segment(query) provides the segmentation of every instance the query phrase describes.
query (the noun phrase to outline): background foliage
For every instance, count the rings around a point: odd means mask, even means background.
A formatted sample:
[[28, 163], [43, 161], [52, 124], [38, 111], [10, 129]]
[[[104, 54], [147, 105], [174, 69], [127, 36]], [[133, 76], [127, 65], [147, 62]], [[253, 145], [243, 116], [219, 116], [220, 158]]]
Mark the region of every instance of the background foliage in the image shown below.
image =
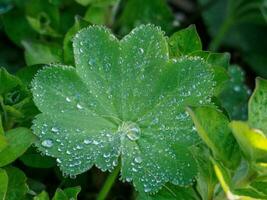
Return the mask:
[[[239, 199], [267, 199], [266, 158], [267, 145], [266, 136], [266, 108], [267, 82], [262, 78], [267, 78], [267, 53], [267, 1], [261, 0], [107, 0], [0, 0], [0, 77], [0, 199], [8, 200], [27, 199], [45, 200], [90, 199], [179, 199], [184, 200]], [[148, 23], [158, 25], [169, 38], [168, 43], [170, 58], [177, 59], [196, 56], [213, 68], [216, 85], [212, 99], [212, 106], [202, 105], [187, 106], [186, 110], [195, 126], [194, 131], [198, 132], [198, 142], [189, 149], [193, 156], [198, 172], [194, 177], [193, 184], [187, 188], [168, 183], [157, 193], [137, 192], [132, 185], [117, 179], [118, 169], [111, 174], [101, 171], [94, 167], [88, 171], [75, 177], [68, 177], [59, 170], [56, 159], [39, 152], [32, 144], [38, 142], [38, 138], [31, 132], [32, 120], [40, 113], [33, 101], [31, 87], [32, 80], [38, 70], [52, 63], [74, 66], [73, 38], [82, 28], [94, 25], [103, 25], [111, 29], [115, 36], [121, 39], [137, 26]]]

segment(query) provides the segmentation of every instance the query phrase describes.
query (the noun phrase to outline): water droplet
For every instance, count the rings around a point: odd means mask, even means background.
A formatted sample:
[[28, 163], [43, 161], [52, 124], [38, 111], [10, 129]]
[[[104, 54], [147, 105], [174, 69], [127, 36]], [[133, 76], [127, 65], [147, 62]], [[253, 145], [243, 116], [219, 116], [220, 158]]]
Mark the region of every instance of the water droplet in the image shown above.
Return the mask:
[[45, 147], [50, 148], [53, 146], [53, 141], [49, 139], [45, 139], [47, 140], [42, 141], [41, 145]]
[[66, 97], [66, 101], [69, 102], [71, 102], [71, 99], [68, 97]]
[[66, 153], [66, 154], [70, 155], [71, 153], [71, 152], [67, 150]]
[[139, 139], [141, 134], [141, 130], [137, 124], [132, 122], [123, 122], [121, 126], [119, 127], [118, 131], [124, 133], [128, 138], [129, 139], [133, 141], [135, 141]]
[[51, 131], [56, 133], [57, 132], [59, 131], [58, 128], [54, 127], [52, 127]]
[[139, 48], [139, 51], [142, 55], [144, 53], [144, 49], [143, 48]]
[[75, 106], [79, 109], [80, 109], [84, 108], [79, 104], [78, 104]]
[[55, 160], [59, 163], [62, 163], [62, 161], [58, 158]]
[[139, 164], [142, 162], [142, 158], [139, 156], [137, 157], [135, 157], [134, 161]]
[[88, 139], [86, 139], [82, 142], [84, 142], [84, 144], [88, 144], [92, 143], [92, 141]]

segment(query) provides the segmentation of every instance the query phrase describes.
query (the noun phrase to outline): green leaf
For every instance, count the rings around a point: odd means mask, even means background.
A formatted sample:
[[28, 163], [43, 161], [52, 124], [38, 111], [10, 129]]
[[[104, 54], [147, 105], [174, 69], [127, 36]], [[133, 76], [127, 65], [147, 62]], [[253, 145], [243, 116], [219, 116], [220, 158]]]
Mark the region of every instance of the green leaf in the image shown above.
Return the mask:
[[117, 1], [110, 1], [105, 4], [95, 5], [91, 5], [87, 10], [84, 17], [86, 20], [93, 24], [104, 25], [112, 25], [112, 23], [114, 20], [114, 16], [111, 16], [115, 13], [111, 12], [111, 7], [115, 5]]
[[25, 53], [24, 54], [27, 65], [44, 64], [57, 63], [61, 63], [63, 60], [63, 53], [62, 49], [58, 44], [54, 43], [47, 43], [35, 41], [23, 41], [22, 43], [25, 49]]
[[200, 37], [199, 37], [195, 26], [193, 25], [192, 25], [185, 29], [183, 29], [173, 34], [170, 38], [168, 42], [170, 47], [170, 54], [175, 57], [177, 56], [186, 55], [187, 55], [196, 51], [201, 51], [202, 49], [202, 45]]
[[35, 141], [36, 137], [32, 134], [30, 130], [25, 128], [16, 128], [6, 132], [6, 139], [8, 143], [7, 147], [0, 152], [0, 167], [10, 164], [12, 162], [22, 155], [32, 144]]
[[11, 91], [15, 88], [22, 85], [21, 81], [15, 76], [8, 73], [5, 68], [0, 68], [0, 84], [1, 82], [0, 89], [0, 95], [2, 95], [6, 94], [6, 93]]
[[13, 167], [6, 167], [5, 169], [8, 175], [8, 187], [6, 195], [6, 200], [24, 200], [25, 198], [25, 196], [28, 191], [28, 187], [26, 183], [27, 178], [24, 173], [20, 169]]
[[21, 46], [22, 39], [23, 40], [25, 40], [29, 38], [33, 38], [32, 39], [36, 37], [36, 33], [32, 29], [28, 23], [22, 10], [18, 9], [15, 9], [5, 14], [3, 17], [4, 28], [7, 35], [9, 37], [11, 41], [15, 43], [16, 45]]
[[123, 8], [123, 11], [119, 17], [117, 24], [119, 26], [121, 34], [124, 35], [130, 32], [131, 30], [139, 25], [144, 24], [151, 23], [159, 26], [165, 31], [170, 32], [173, 27], [172, 22], [173, 24], [174, 17], [172, 13], [170, 8], [165, 0], [128, 0]]
[[78, 196], [79, 192], [80, 194], [81, 188], [80, 186], [75, 186], [77, 187], [73, 187], [64, 189], [64, 193], [66, 194], [69, 199], [77, 200]]
[[256, 81], [256, 87], [249, 101], [249, 107], [248, 105], [249, 113], [248, 120], [249, 124], [251, 127], [259, 129], [267, 136], [267, 109], [266, 105], [267, 95], [267, 80], [261, 79], [262, 78], [257, 78]]
[[56, 164], [56, 163], [55, 159], [46, 156], [42, 156], [38, 153], [33, 148], [29, 148], [27, 152], [22, 155], [19, 159], [27, 166], [35, 168], [50, 168], [55, 166]]
[[241, 149], [245, 155], [248, 160], [253, 161], [259, 162], [262, 161], [266, 161], [267, 151], [267, 139], [263, 132], [262, 132], [258, 129], [256, 129], [250, 128], [248, 124], [244, 122], [236, 121], [232, 121], [230, 125], [232, 129], [234, 135]]
[[210, 160], [210, 152], [208, 148], [203, 144], [203, 145], [199, 145], [199, 147], [194, 147], [193, 150], [193, 155], [195, 156], [198, 166], [198, 174], [196, 178], [196, 187], [198, 192], [202, 198], [203, 199], [213, 199], [215, 188], [218, 183], [217, 178], [214, 171], [212, 162]]
[[163, 187], [157, 194], [151, 195], [148, 194], [143, 192], [140, 192], [137, 198], [137, 200], [169, 200], [173, 199], [186, 200], [197, 200], [199, 199], [192, 188], [191, 187], [187, 188], [184, 188], [172, 185], [171, 186], [170, 184]]
[[76, 33], [83, 28], [89, 25], [90, 23], [83, 19], [79, 17], [75, 17], [75, 22], [73, 26], [69, 29], [64, 38], [63, 44], [64, 56], [64, 63], [69, 64], [74, 64], [74, 59], [72, 43], [73, 38]]
[[219, 180], [220, 183], [223, 190], [228, 198], [229, 199], [233, 198], [234, 196], [231, 190], [232, 186], [231, 175], [229, 170], [220, 163], [220, 162], [213, 159], [211, 159], [211, 160], [213, 164], [214, 170], [218, 180]]
[[58, 188], [55, 193], [54, 198], [53, 196], [52, 200], [68, 200], [69, 199], [67, 195], [66, 195], [62, 189]]
[[47, 192], [43, 191], [42, 192], [33, 198], [33, 200], [49, 200], [49, 196]]
[[238, 146], [231, 132], [231, 129], [228, 127], [229, 121], [225, 115], [222, 112], [211, 107], [199, 107], [195, 108], [189, 108], [187, 109], [191, 116], [193, 120], [199, 135], [210, 149], [212, 150], [214, 157], [224, 163], [224, 165], [229, 167], [233, 169], [239, 164], [240, 160], [240, 156]]
[[58, 7], [48, 2], [50, 1], [47, 0], [30, 0], [27, 3], [25, 8], [26, 12], [26, 17], [28, 21], [32, 28], [40, 34], [46, 35], [54, 37], [59, 37], [61, 36], [59, 32], [58, 33], [59, 25], [59, 12]]
[[0, 184], [1, 182], [0, 187], [0, 198], [1, 200], [5, 200], [6, 198], [5, 199], [6, 195], [8, 186], [8, 176], [5, 170], [0, 168]]
[[34, 76], [37, 72], [39, 70], [44, 66], [42, 65], [33, 65], [25, 67], [21, 68], [18, 72], [17, 70], [16, 76], [20, 79], [23, 84], [29, 87], [30, 87], [31, 82]]
[[3, 134], [0, 134], [0, 152], [6, 147], [8, 143], [7, 140]]
[[40, 71], [36, 76], [32, 84], [33, 88], [34, 101], [42, 113], [36, 117], [33, 128], [34, 132], [39, 138], [36, 144], [40, 151], [57, 158], [58, 163], [63, 172], [72, 175], [79, 174], [91, 168], [94, 164], [104, 171], [113, 169], [118, 163], [118, 157], [121, 156], [121, 172], [122, 180], [132, 181], [138, 191], [155, 192], [165, 183], [169, 182], [182, 186], [191, 184], [196, 173], [196, 164], [188, 148], [199, 140], [193, 128], [193, 124], [189, 116], [185, 111], [185, 107], [189, 105], [195, 106], [211, 104], [214, 84], [213, 79], [213, 70], [208, 64], [198, 57], [186, 57], [170, 60], [168, 56], [168, 48], [167, 41], [160, 29], [151, 25], [138, 27], [120, 41], [103, 27], [93, 26], [79, 32], [74, 38], [74, 52], [76, 68], [63, 66], [48, 67]]

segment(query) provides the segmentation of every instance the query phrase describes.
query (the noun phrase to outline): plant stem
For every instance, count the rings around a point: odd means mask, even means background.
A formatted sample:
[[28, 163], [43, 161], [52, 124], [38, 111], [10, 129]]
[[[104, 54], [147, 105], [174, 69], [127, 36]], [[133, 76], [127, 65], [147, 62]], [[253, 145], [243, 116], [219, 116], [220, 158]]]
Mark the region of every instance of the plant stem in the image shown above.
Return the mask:
[[220, 47], [221, 43], [232, 24], [232, 22], [231, 17], [228, 17], [224, 22], [220, 28], [218, 32], [211, 42], [209, 46], [209, 49], [213, 51], [219, 50], [217, 49]]
[[116, 179], [120, 171], [120, 165], [119, 165], [112, 171], [114, 172], [110, 173], [104, 184], [104, 185], [101, 190], [97, 198], [97, 200], [105, 200]]

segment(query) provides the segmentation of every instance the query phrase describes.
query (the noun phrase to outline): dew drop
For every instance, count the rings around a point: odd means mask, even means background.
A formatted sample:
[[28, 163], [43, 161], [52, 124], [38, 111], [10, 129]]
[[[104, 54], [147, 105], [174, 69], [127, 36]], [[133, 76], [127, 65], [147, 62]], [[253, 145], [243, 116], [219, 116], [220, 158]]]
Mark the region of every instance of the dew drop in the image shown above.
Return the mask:
[[142, 55], [144, 53], [144, 49], [143, 48], [139, 48], [139, 51]]
[[59, 131], [58, 128], [54, 127], [52, 127], [51, 131], [55, 133], [57, 133]]
[[139, 139], [141, 134], [141, 130], [137, 124], [132, 122], [123, 122], [121, 126], [119, 127], [118, 131], [124, 133], [128, 138], [129, 139], [133, 141], [135, 141]]
[[92, 143], [92, 141], [88, 139], [86, 139], [82, 142], [84, 142], [84, 144], [88, 144]]
[[50, 148], [53, 146], [53, 141], [49, 139], [45, 139], [47, 140], [42, 141], [41, 145], [45, 147]]
[[71, 99], [68, 97], [66, 97], [66, 101], [69, 102], [71, 102]]
[[139, 164], [142, 162], [142, 158], [139, 156], [137, 157], [135, 157], [134, 161]]
[[84, 108], [79, 104], [78, 104], [75, 106], [79, 109], [80, 109]]

